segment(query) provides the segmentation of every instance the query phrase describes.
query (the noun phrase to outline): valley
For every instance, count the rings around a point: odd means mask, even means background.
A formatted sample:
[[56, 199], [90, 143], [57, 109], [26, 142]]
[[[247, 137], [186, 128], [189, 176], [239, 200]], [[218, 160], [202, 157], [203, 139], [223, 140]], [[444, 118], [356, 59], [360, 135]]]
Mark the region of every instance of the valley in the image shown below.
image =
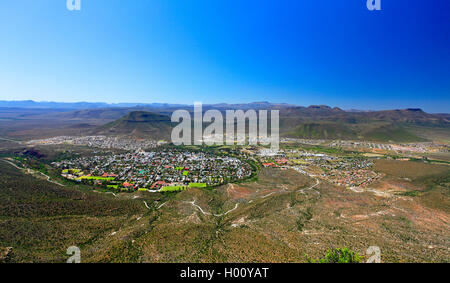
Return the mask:
[[[162, 135], [151, 136], [159, 127], [166, 133], [170, 127], [165, 117], [138, 112], [129, 114], [115, 121], [104, 121], [97, 126], [81, 127], [78, 135], [64, 125], [86, 123], [90, 120], [61, 120], [51, 125], [53, 134], [25, 131], [18, 135], [22, 120], [0, 140], [0, 248], [8, 251], [10, 262], [65, 262], [68, 246], [79, 246], [83, 262], [307, 262], [312, 258], [319, 258], [332, 248], [350, 248], [367, 261], [366, 250], [371, 246], [379, 246], [383, 262], [448, 262], [450, 258], [450, 180], [449, 145], [441, 138], [448, 135], [447, 124], [441, 125], [436, 139], [397, 142], [359, 139], [355, 136], [331, 139], [321, 135], [314, 139], [309, 135], [282, 137], [278, 152], [261, 145], [174, 146]], [[320, 107], [306, 111], [329, 111]]]

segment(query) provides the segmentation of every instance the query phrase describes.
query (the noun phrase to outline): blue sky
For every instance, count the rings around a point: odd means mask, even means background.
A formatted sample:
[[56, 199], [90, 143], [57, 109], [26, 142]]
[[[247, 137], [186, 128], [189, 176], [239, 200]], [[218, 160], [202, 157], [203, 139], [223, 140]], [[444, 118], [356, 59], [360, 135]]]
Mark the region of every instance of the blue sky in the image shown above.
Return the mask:
[[367, 11], [366, 0], [275, 1], [219, 0], [82, 0], [82, 11], [67, 11], [66, 0], [0, 0], [0, 100], [75, 101], [192, 103], [197, 100], [205, 103], [266, 101], [291, 103], [300, 105], [323, 104], [350, 109], [384, 109], [420, 107], [429, 112], [450, 112], [450, 0], [382, 0], [382, 11]]

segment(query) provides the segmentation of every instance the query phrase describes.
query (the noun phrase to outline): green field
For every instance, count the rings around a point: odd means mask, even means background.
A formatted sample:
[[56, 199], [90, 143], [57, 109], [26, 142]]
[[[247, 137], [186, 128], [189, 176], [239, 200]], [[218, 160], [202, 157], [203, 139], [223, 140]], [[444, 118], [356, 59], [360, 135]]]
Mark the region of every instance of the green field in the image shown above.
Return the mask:
[[166, 186], [161, 189], [161, 192], [172, 192], [185, 190], [185, 187], [183, 186]]
[[107, 177], [91, 176], [82, 176], [76, 179], [79, 180], [97, 180], [108, 181], [112, 181], [116, 178], [112, 177]]
[[66, 169], [62, 170], [62, 173], [70, 173], [75, 174], [81, 172], [81, 170], [79, 169]]
[[191, 188], [203, 188], [207, 187], [207, 184], [205, 183], [189, 183], [188, 187]]

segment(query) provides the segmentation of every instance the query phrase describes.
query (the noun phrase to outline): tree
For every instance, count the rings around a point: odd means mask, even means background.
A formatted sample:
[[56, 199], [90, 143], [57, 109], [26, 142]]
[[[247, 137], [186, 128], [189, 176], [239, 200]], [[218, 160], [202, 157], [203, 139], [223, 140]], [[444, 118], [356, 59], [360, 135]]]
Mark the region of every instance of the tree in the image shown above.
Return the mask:
[[362, 257], [356, 252], [351, 251], [347, 248], [336, 248], [338, 249], [333, 248], [333, 249], [327, 251], [325, 258], [320, 259], [316, 260], [313, 260], [307, 257], [307, 261], [311, 263], [361, 263], [362, 261]]

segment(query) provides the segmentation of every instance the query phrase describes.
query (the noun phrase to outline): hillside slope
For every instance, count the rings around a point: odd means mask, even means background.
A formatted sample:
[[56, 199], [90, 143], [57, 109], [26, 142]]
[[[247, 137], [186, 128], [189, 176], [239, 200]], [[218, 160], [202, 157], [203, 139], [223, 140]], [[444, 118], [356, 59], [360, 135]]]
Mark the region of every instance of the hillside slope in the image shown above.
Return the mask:
[[171, 129], [171, 124], [170, 117], [150, 112], [140, 111], [134, 111], [115, 121], [102, 126], [94, 130], [93, 133], [102, 135], [125, 136], [131, 136], [135, 138], [167, 139], [170, 137]]

